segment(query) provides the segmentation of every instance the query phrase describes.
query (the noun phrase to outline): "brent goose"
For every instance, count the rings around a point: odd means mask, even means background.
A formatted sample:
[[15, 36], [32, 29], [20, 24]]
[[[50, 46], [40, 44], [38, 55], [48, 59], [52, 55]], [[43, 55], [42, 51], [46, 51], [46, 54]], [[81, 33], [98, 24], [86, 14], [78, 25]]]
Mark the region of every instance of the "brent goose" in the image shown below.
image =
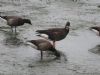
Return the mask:
[[43, 58], [43, 51], [49, 51], [53, 52], [56, 57], [56, 58], [60, 58], [60, 52], [56, 50], [50, 42], [46, 40], [42, 39], [37, 39], [39, 40], [29, 40], [28, 42], [32, 43], [33, 44], [38, 48], [36, 49], [41, 51], [41, 61]]
[[[53, 45], [55, 48], [55, 42], [58, 41], [59, 41], [65, 38], [69, 32], [70, 22], [67, 22], [64, 28], [53, 28], [46, 30], [39, 30], [35, 31], [40, 35], [36, 35], [44, 38], [47, 38], [48, 35], [48, 40], [49, 38], [52, 42], [53, 40]], [[42, 35], [42, 34], [46, 34], [47, 36]]]
[[92, 27], [90, 27], [90, 31], [91, 30], [93, 29], [98, 31], [99, 33], [99, 37], [100, 35], [100, 27], [96, 26]]
[[13, 27], [15, 27], [15, 34], [16, 32], [16, 27], [19, 26], [24, 25], [24, 23], [27, 23], [32, 25], [30, 20], [28, 19], [24, 19], [20, 17], [16, 16], [0, 16], [2, 18], [6, 20], [7, 21], [7, 25], [11, 26], [12, 33], [13, 31]]

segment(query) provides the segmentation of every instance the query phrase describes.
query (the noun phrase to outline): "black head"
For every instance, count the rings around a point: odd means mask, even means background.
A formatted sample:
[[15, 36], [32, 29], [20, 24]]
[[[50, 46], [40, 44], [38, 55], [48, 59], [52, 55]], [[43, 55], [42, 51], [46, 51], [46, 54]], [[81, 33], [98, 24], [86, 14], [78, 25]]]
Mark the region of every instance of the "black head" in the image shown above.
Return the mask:
[[65, 26], [65, 30], [66, 29], [70, 27], [70, 22], [68, 21]]
[[60, 58], [61, 57], [61, 53], [53, 47], [49, 50], [51, 50], [53, 52], [56, 57], [56, 58]]
[[31, 20], [29, 19], [23, 19], [24, 23], [28, 23], [28, 24], [32, 25]]
[[61, 56], [60, 52], [58, 51], [54, 53], [57, 59], [59, 59]]

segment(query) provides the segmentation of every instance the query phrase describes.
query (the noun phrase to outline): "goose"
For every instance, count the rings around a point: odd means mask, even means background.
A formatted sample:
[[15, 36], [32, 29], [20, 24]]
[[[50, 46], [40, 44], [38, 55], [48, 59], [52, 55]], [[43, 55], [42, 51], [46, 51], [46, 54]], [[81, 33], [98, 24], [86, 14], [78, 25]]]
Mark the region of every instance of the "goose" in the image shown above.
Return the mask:
[[1, 18], [7, 21], [7, 26], [8, 24], [11, 28], [11, 29], [13, 33], [13, 28], [15, 28], [15, 34], [16, 32], [16, 28], [17, 26], [21, 26], [25, 24], [23, 23], [27, 23], [31, 25], [32, 25], [31, 21], [28, 19], [24, 19], [20, 17], [16, 16], [0, 16]]
[[41, 54], [41, 60], [43, 60], [43, 51], [50, 51], [57, 57], [55, 58], [60, 58], [60, 56], [61, 56], [59, 51], [57, 51], [49, 41], [42, 39], [38, 39], [36, 40], [32, 40], [26, 41], [31, 43], [34, 44], [37, 48], [37, 50], [40, 50]]
[[[52, 42], [53, 40], [53, 45], [55, 48], [55, 42], [58, 41], [62, 40], [66, 37], [69, 32], [70, 27], [69, 29], [70, 26], [70, 22], [67, 22], [64, 28], [53, 28], [45, 30], [38, 30], [36, 31], [38, 35], [36, 36], [39, 36], [47, 39], [47, 38], [51, 40]], [[45, 37], [45, 35], [46, 35], [46, 36]]]

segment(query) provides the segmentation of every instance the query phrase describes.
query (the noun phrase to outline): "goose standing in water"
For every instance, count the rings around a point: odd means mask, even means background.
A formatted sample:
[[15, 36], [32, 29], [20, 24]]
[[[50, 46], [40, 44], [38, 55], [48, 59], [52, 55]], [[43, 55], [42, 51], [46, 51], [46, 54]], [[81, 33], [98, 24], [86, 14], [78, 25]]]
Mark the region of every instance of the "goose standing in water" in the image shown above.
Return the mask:
[[31, 21], [28, 19], [24, 19], [20, 17], [16, 16], [0, 16], [2, 18], [6, 20], [7, 22], [7, 26], [8, 24], [11, 28], [11, 29], [13, 33], [13, 28], [15, 28], [15, 35], [16, 33], [16, 28], [17, 26], [21, 26], [25, 24], [23, 23], [27, 23], [32, 25]]
[[[39, 34], [38, 36], [45, 38], [47, 38], [48, 35], [48, 40], [49, 38], [52, 42], [53, 40], [53, 45], [55, 48], [55, 42], [58, 41], [59, 41], [65, 38], [69, 32], [70, 27], [69, 29], [70, 26], [70, 22], [67, 22], [64, 28], [53, 28], [46, 30], [39, 30], [35, 31]], [[42, 35], [42, 34], [46, 34], [47, 36]]]
[[29, 40], [28, 42], [32, 43], [33, 44], [37, 47], [37, 50], [40, 50], [41, 54], [41, 61], [43, 58], [43, 51], [49, 51], [53, 52], [53, 53], [57, 58], [61, 58], [59, 57], [61, 56], [59, 51], [57, 51], [49, 41], [43, 39], [39, 39], [37, 40]]

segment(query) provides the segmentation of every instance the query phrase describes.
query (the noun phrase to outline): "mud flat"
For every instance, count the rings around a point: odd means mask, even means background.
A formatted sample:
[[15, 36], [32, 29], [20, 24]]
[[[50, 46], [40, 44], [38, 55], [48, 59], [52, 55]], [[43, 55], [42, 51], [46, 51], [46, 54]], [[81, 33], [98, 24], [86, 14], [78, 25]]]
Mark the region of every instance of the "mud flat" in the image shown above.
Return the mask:
[[[26, 18], [31, 19], [33, 25], [28, 25], [26, 24], [22, 26], [17, 28], [17, 34], [16, 38], [13, 38], [10, 27], [6, 25], [6, 21], [5, 21], [0, 18], [0, 75], [100, 75], [100, 57], [99, 50], [98, 50], [100, 46], [100, 38], [97, 33], [94, 32], [89, 30], [89, 27], [96, 25], [100, 26], [100, 8], [98, 8], [96, 4], [96, 0], [83, 0], [78, 2], [74, 2], [70, 0], [51, 0], [51, 2], [45, 2], [46, 0], [41, 1], [39, 0], [26, 0], [24, 1], [22, 0], [15, 2], [11, 0], [0, 0], [0, 9], [1, 15], [14, 15], [21, 16]], [[47, 56], [47, 52], [44, 52], [44, 60], [40, 62], [40, 52], [27, 45], [24, 43], [28, 40], [41, 38], [37, 36], [36, 35], [35, 31], [38, 29], [45, 29], [55, 27], [63, 27], [67, 21], [71, 21], [71, 28], [70, 32], [67, 37], [63, 40], [58, 42], [56, 48], [67, 56], [68, 61], [65, 61], [63, 57], [61, 57], [61, 60], [54, 60], [54, 56]], [[99, 47], [96, 46], [99, 45]]]

